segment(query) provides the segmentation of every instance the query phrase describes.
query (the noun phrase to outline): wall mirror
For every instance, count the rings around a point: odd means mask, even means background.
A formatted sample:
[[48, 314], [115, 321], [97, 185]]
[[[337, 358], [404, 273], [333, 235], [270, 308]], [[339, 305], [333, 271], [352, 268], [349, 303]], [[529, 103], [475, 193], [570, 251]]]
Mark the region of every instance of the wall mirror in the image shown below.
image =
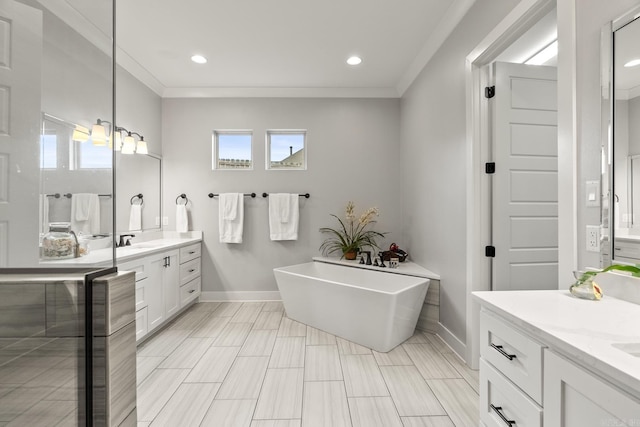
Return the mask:
[[[608, 143], [603, 150], [603, 165], [610, 165], [609, 170], [603, 166], [603, 182], [609, 182], [609, 197], [602, 203], [603, 230], [610, 230], [610, 233], [603, 232], [602, 259], [603, 267], [612, 262], [640, 264], [640, 43], [640, 8], [636, 8], [625, 16], [615, 21], [603, 31], [603, 135]], [[611, 244], [607, 238], [607, 234], [612, 235]]]
[[[116, 184], [116, 232], [120, 234], [132, 231], [140, 231], [160, 229], [161, 225], [161, 175], [162, 171], [161, 158], [150, 154], [124, 154], [116, 151], [115, 156]], [[139, 222], [136, 218], [137, 214], [131, 210], [139, 210]]]

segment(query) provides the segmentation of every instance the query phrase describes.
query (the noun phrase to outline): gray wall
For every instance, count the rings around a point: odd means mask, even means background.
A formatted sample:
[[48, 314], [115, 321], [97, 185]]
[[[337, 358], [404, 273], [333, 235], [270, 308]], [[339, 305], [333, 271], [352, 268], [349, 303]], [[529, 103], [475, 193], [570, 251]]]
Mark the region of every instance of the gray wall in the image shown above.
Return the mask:
[[[185, 192], [190, 200], [190, 230], [202, 230], [204, 234], [203, 259], [203, 292], [269, 292], [278, 290], [271, 270], [275, 267], [305, 262], [317, 255], [323, 238], [317, 229], [338, 224], [328, 214], [343, 216], [346, 203], [354, 200], [358, 213], [371, 206], [377, 206], [381, 212], [376, 230], [391, 232], [383, 247], [394, 241], [406, 248], [406, 243], [401, 238], [400, 194], [404, 191], [399, 170], [400, 100], [392, 99], [164, 99], [162, 115], [165, 215], [169, 215], [169, 226], [164, 230], [175, 230], [175, 197]], [[268, 223], [268, 201], [262, 197], [245, 199], [244, 240], [243, 244], [220, 244], [218, 229], [218, 198], [211, 199], [206, 195], [210, 193], [235, 192], [280, 192], [311, 193], [311, 199], [301, 199], [299, 240], [294, 242], [273, 242], [269, 240]], [[307, 129], [308, 171], [265, 171], [265, 133], [267, 129]], [[253, 171], [211, 170], [212, 132], [216, 129], [253, 129]]]
[[404, 236], [415, 262], [441, 274], [440, 322], [464, 344], [466, 333], [466, 181], [466, 93], [465, 58], [471, 51], [518, 2], [513, 0], [478, 0], [404, 95], [401, 104], [401, 171]]

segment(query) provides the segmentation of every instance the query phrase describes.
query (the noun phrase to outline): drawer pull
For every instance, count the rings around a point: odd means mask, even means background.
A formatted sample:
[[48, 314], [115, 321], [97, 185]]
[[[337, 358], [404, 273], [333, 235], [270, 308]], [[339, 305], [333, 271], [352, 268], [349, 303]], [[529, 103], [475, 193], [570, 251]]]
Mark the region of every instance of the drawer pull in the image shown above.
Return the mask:
[[190, 294], [195, 292], [195, 289], [192, 289], [190, 290], [189, 291]]
[[496, 345], [492, 343], [491, 342], [491, 347], [493, 348], [497, 351], [502, 355], [507, 358], [507, 359], [512, 360], [518, 356], [510, 354], [509, 354], [504, 350], [502, 345]]
[[187, 271], [190, 273], [191, 273], [197, 270], [193, 269], [191, 269]]
[[490, 406], [492, 410], [494, 410], [503, 421], [509, 426], [516, 424], [516, 422], [512, 420], [508, 420], [505, 415], [500, 411], [502, 411], [502, 407], [497, 407], [492, 404]]
[[190, 251], [187, 253], [192, 254], [197, 253], [194, 251]]

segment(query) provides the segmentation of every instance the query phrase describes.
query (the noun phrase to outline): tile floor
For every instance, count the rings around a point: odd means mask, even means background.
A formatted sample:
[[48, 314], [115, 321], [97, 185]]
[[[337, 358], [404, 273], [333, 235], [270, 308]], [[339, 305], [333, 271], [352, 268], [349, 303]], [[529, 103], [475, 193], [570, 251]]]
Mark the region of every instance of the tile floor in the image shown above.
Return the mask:
[[197, 303], [166, 328], [138, 348], [138, 426], [293, 427], [333, 426], [376, 427], [469, 427], [478, 425], [478, 372], [470, 370], [436, 335], [418, 332], [406, 342], [388, 353], [380, 353], [286, 318], [280, 302]]

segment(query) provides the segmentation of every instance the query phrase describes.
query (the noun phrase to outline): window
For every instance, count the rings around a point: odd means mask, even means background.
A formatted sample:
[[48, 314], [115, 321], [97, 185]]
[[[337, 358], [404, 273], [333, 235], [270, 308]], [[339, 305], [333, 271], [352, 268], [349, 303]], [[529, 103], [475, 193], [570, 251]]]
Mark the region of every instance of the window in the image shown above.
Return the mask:
[[212, 168], [215, 170], [249, 170], [253, 169], [252, 160], [252, 131], [233, 131], [213, 131]]
[[57, 162], [57, 134], [42, 134], [41, 139], [40, 169], [55, 169], [58, 167]]
[[267, 132], [267, 169], [276, 170], [306, 170], [307, 165], [306, 158], [306, 130], [271, 130]]
[[77, 169], [110, 169], [112, 166], [112, 149], [107, 145], [94, 145], [91, 140], [80, 142], [75, 141], [76, 151], [76, 155], [75, 162]]

